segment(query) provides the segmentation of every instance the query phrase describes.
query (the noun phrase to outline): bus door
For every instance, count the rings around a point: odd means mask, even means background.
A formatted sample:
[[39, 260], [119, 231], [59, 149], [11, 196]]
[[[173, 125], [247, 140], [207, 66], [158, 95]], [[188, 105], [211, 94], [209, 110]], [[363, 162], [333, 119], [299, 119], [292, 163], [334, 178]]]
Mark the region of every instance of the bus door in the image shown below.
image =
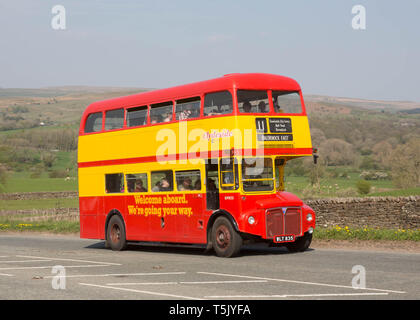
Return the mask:
[[284, 172], [285, 160], [280, 158], [276, 158], [275, 161], [275, 169], [276, 187], [276, 191], [284, 191]]
[[216, 210], [220, 208], [219, 195], [219, 172], [218, 159], [209, 159], [206, 165], [206, 186], [205, 184], [206, 190], [206, 209], [212, 211]]

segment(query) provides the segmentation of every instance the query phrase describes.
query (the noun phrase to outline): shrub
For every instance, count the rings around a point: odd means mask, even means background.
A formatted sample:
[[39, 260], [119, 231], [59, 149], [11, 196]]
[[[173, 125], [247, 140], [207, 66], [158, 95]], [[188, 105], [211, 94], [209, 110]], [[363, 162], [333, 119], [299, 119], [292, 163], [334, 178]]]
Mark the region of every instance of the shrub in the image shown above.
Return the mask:
[[360, 195], [365, 195], [369, 193], [371, 188], [371, 184], [368, 181], [364, 180], [360, 180], [356, 183], [356, 187]]
[[64, 170], [54, 170], [50, 172], [49, 175], [50, 178], [64, 178], [68, 176], [68, 173]]

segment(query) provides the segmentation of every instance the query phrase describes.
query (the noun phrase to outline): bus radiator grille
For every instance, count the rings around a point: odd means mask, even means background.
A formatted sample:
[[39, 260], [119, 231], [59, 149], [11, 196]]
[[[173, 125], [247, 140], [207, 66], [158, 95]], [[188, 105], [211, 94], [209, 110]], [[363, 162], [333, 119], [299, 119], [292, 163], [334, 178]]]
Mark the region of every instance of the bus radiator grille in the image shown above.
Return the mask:
[[279, 235], [300, 235], [301, 231], [301, 212], [300, 208], [287, 208], [285, 215], [283, 212], [283, 208], [277, 208], [268, 210], [266, 216], [266, 230], [267, 238], [272, 238]]

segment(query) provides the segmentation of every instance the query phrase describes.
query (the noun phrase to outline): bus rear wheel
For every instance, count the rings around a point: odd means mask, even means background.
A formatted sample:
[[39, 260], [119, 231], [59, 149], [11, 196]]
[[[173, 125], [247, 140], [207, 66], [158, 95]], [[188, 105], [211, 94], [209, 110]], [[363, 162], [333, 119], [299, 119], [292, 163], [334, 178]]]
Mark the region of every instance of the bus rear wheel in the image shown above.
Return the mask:
[[214, 223], [212, 229], [212, 244], [217, 256], [222, 257], [232, 257], [238, 254], [241, 248], [242, 244], [242, 238], [238, 232], [234, 228], [229, 220], [225, 217], [218, 217]]
[[112, 250], [116, 251], [120, 251], [125, 249], [126, 247], [126, 239], [125, 228], [122, 219], [117, 215], [113, 215], [115, 216], [112, 216], [108, 224], [107, 233], [107, 244]]

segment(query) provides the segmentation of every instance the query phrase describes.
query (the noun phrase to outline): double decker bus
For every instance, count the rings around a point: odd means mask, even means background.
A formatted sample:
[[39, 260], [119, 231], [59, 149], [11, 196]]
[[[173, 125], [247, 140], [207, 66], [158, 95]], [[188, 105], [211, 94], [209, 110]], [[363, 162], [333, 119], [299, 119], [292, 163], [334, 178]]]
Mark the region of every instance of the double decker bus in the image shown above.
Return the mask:
[[288, 161], [305, 156], [313, 156], [309, 126], [300, 85], [291, 78], [271, 74], [250, 73], [246, 74], [230, 74], [215, 79], [96, 102], [88, 106], [82, 116], [78, 144], [78, 162], [80, 229], [80, 238], [103, 239], [107, 247], [116, 250], [123, 250], [129, 242], [149, 242], [200, 244], [214, 250], [218, 256], [229, 257], [238, 254], [243, 243], [253, 241], [267, 242], [274, 246], [285, 246], [292, 252], [305, 251], [310, 245], [315, 225], [315, 212], [296, 196], [286, 191], [283, 180], [284, 168]]

